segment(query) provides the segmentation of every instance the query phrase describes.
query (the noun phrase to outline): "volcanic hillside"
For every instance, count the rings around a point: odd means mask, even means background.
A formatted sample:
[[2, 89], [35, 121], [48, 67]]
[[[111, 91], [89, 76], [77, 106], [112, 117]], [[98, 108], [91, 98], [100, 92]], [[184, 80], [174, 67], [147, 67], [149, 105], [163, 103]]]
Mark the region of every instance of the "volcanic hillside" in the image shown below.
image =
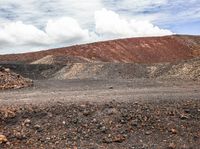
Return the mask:
[[153, 63], [168, 62], [172, 62], [189, 59], [200, 56], [200, 36], [189, 36], [173, 35], [175, 36], [155, 37], [135, 38], [115, 40], [81, 45], [55, 49], [37, 52], [27, 53], [23, 54], [3, 55], [0, 56], [0, 62], [33, 62], [35, 61], [51, 55], [57, 57], [61, 56], [64, 57], [70, 57], [70, 59], [75, 56], [75, 61], [84, 60], [88, 60], [106, 62], [121, 62], [130, 63], [134, 62], [141, 63]]
[[153, 78], [174, 79], [195, 80], [200, 80], [200, 58], [191, 59], [191, 60], [176, 62], [178, 63], [173, 63], [151, 64], [146, 64], [118, 63], [79, 63], [69, 64], [51, 76], [55, 79], [61, 79], [59, 80], [70, 79], [103, 79], [124, 79], [145, 78]]
[[48, 65], [55, 64], [60, 64], [75, 63], [86, 63], [93, 62], [89, 59], [84, 58], [80, 57], [66, 56], [57, 56], [50, 55], [46, 56], [43, 58], [35, 61], [30, 64], [50, 64]]

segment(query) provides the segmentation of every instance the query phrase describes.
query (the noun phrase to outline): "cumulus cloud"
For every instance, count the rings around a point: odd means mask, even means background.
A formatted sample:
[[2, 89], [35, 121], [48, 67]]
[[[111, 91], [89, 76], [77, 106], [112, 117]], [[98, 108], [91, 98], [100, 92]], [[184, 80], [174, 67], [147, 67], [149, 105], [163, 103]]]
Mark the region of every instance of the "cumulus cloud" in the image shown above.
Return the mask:
[[127, 20], [122, 17], [118, 14], [112, 11], [105, 9], [103, 9], [95, 12], [94, 23], [95, 26], [93, 30], [84, 29], [77, 20], [71, 17], [64, 17], [57, 19], [52, 19], [48, 20], [43, 28], [39, 28], [35, 26], [30, 24], [26, 24], [20, 21], [14, 22], [10, 22], [4, 23], [0, 25], [0, 49], [1, 47], [0, 53], [9, 53], [22, 52], [36, 50], [58, 47], [89, 42], [104, 40], [119, 38], [130, 37], [151, 36], [155, 36], [168, 35], [173, 33], [169, 30], [161, 29], [158, 27], [147, 21], [133, 20]]
[[[68, 17], [58, 19], [54, 20], [50, 20], [48, 21], [44, 30], [38, 28], [33, 25], [25, 24], [22, 21], [5, 23], [0, 26], [0, 48], [3, 49], [14, 49], [19, 52], [24, 51], [24, 48], [30, 48], [26, 50], [34, 50], [38, 48], [42, 48], [55, 47], [64, 44], [68, 45], [73, 44], [78, 42], [80, 43], [86, 40], [88, 40], [89, 36], [89, 33], [87, 29], [82, 29], [79, 24], [75, 19]], [[0, 51], [1, 53], [4, 51]]]
[[46, 33], [51, 40], [55, 42], [67, 42], [65, 43], [76, 41], [87, 40], [89, 37], [89, 33], [87, 29], [82, 29], [79, 24], [75, 19], [69, 17], [65, 17], [57, 20], [49, 20], [47, 24], [45, 29]]
[[6, 23], [0, 27], [0, 34], [3, 34], [3, 38], [2, 35], [0, 41], [2, 43], [4, 42], [17, 45], [28, 44], [32, 43], [33, 44], [41, 44], [46, 42], [47, 44], [46, 38], [47, 40], [47, 35], [42, 31], [36, 28], [35, 26], [31, 25], [24, 24], [24, 23], [19, 21], [17, 22]]
[[108, 38], [117, 37], [131, 37], [150, 36], [154, 36], [167, 35], [172, 34], [172, 32], [168, 30], [164, 29], [160, 29], [158, 26], [154, 26], [153, 24], [148, 21], [143, 21], [131, 19], [132, 20], [127, 20], [122, 18], [116, 13], [115, 12], [104, 9], [100, 10], [102, 11], [97, 11], [95, 14], [95, 24], [96, 31], [99, 35], [104, 36]]

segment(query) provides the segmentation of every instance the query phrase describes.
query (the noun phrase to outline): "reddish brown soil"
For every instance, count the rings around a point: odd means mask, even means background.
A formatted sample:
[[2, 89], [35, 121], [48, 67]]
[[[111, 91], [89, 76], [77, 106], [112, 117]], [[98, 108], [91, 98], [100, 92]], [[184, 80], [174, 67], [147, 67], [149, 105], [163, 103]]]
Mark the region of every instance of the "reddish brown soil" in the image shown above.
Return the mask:
[[0, 61], [17, 61], [32, 62], [36, 60], [40, 59], [48, 55], [52, 55], [57, 56], [61, 55], [72, 56], [78, 56], [84, 58], [106, 62], [128, 62], [149, 63], [168, 62], [172, 62], [180, 60], [193, 58], [199, 56], [200, 56], [200, 36], [182, 36], [178, 35], [176, 36], [154, 37], [139, 38], [135, 38], [115, 40], [95, 43], [68, 47], [49, 50], [37, 52], [28, 53], [24, 54], [4, 55], [0, 55]]

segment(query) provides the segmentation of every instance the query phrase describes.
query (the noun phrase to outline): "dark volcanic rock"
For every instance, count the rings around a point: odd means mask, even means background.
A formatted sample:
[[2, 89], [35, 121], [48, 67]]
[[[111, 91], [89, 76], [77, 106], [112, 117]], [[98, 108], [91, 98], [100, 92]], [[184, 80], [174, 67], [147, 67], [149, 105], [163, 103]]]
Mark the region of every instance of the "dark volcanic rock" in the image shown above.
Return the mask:
[[[199, 100], [187, 100], [187, 102], [183, 101], [176, 101], [176, 105], [173, 101], [150, 102], [146, 103], [119, 102], [105, 103], [99, 104], [93, 103], [61, 104], [33, 106], [27, 105], [9, 108], [4, 107], [0, 109], [0, 131], [5, 135], [0, 135], [0, 148], [12, 149], [23, 148], [47, 148], [51, 149], [56, 148], [60, 149], [65, 148], [101, 148], [105, 148], [126, 149], [133, 148], [137, 149], [146, 148], [167, 148], [171, 149], [178, 148], [189, 148], [198, 149], [200, 144], [200, 139], [199, 126], [200, 118], [196, 109], [200, 109], [200, 104]], [[194, 111], [189, 119], [180, 120], [180, 113], [186, 109]], [[15, 123], [9, 120], [14, 118], [7, 115], [8, 111], [11, 113], [15, 113]], [[177, 111], [173, 116], [168, 114], [172, 109]], [[48, 113], [52, 113], [52, 115], [44, 114], [44, 111], [48, 111]], [[107, 114], [112, 108], [112, 114]], [[31, 126], [21, 125], [25, 123]], [[122, 124], [121, 120], [125, 121]], [[10, 142], [7, 144], [7, 139]]]

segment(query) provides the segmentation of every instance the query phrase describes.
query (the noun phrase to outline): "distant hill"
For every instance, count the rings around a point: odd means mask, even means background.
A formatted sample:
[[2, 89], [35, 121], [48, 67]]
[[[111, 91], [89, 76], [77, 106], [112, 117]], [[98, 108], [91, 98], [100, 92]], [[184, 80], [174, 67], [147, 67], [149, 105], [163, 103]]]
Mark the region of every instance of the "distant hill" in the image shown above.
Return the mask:
[[139, 63], [153, 63], [172, 62], [194, 58], [200, 56], [200, 36], [175, 35], [171, 36], [157, 37], [134, 38], [113, 40], [109, 41], [98, 42], [89, 44], [79, 45], [68, 47], [54, 49], [37, 52], [26, 53], [22, 54], [0, 55], [0, 62], [22, 62], [31, 63], [38, 60], [42, 59], [50, 55], [56, 57], [60, 56], [70, 58], [74, 57], [80, 60], [87, 60], [88, 62], [92, 61], [92, 62], [96, 61], [101, 62], [121, 62], [130, 63], [134, 62]]

